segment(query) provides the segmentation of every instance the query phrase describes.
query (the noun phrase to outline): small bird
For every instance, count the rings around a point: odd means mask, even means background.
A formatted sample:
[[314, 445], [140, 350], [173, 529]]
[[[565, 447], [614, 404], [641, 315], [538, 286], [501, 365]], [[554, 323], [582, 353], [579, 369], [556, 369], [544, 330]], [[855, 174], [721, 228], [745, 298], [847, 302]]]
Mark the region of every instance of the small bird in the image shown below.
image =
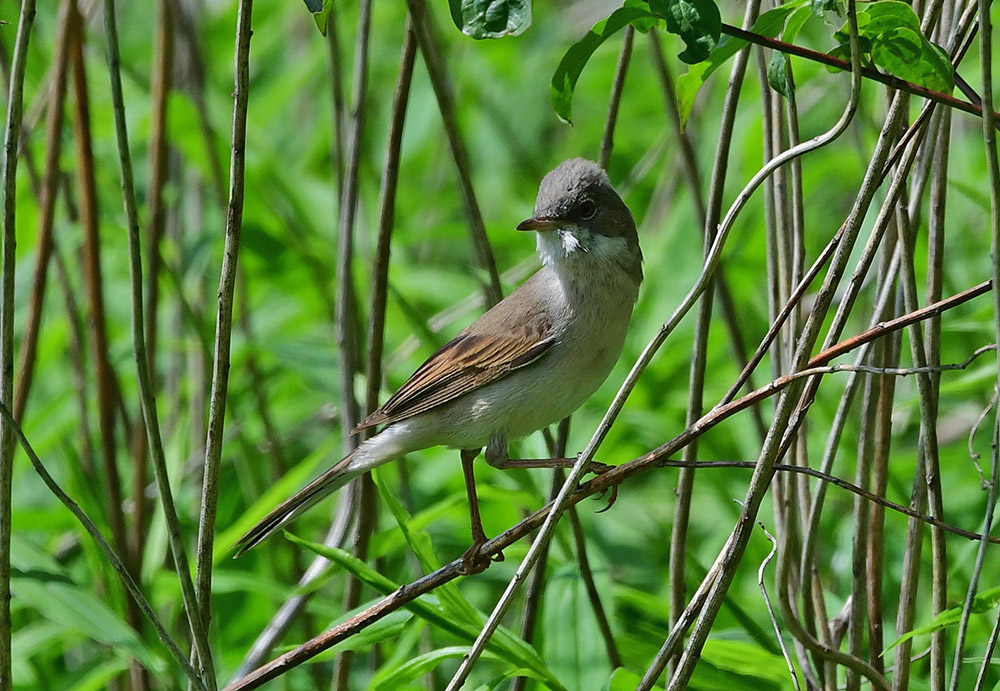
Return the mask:
[[479, 552], [486, 540], [479, 514], [472, 463], [485, 445], [487, 462], [494, 467], [569, 467], [575, 459], [508, 459], [508, 441], [528, 435], [571, 414], [597, 390], [619, 358], [642, 278], [642, 258], [634, 217], [598, 164], [576, 157], [565, 161], [545, 176], [540, 185], [533, 216], [516, 226], [521, 231], [536, 231], [542, 266], [533, 276], [427, 359], [386, 403], [363, 420], [352, 433], [381, 424], [384, 428], [263, 518], [237, 542], [238, 557], [323, 498], [369, 470], [416, 450], [441, 445], [460, 449], [469, 501], [473, 543], [462, 559], [467, 572], [483, 562]]

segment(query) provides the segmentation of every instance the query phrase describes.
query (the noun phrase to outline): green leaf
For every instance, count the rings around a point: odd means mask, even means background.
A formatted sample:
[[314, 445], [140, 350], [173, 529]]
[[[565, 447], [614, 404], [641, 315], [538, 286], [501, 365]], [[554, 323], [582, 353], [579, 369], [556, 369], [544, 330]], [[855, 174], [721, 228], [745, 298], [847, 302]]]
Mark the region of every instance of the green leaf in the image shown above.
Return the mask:
[[838, 0], [811, 0], [810, 5], [811, 11], [817, 16], [822, 18], [827, 12], [835, 12], [839, 15], [839, 5]]
[[[387, 487], [382, 472], [375, 470], [372, 474], [373, 480], [383, 501], [388, 505], [407, 543], [417, 558], [426, 573], [430, 573], [440, 568], [441, 564], [433, 550], [430, 534], [424, 531], [411, 529], [410, 524], [411, 517], [403, 505], [392, 491]], [[473, 625], [482, 624], [481, 614], [462, 596], [454, 582], [449, 582], [436, 589], [436, 593], [448, 614], [460, 621]]]
[[[942, 611], [929, 623], [905, 633], [884, 649], [883, 655], [901, 643], [917, 635], [929, 634], [947, 628], [960, 622], [964, 604], [960, 604]], [[1000, 586], [980, 592], [974, 599], [972, 607], [972, 613], [982, 614], [996, 607], [1000, 599]]]
[[566, 123], [571, 123], [571, 109], [574, 88], [584, 67], [597, 48], [608, 38], [630, 24], [648, 22], [656, 19], [647, 6], [638, 0], [626, 0], [625, 5], [612, 13], [609, 17], [596, 23], [582, 39], [569, 48], [557, 67], [551, 81], [550, 92], [550, 99], [557, 116]]
[[898, 27], [882, 33], [873, 40], [872, 57], [874, 63], [888, 72], [905, 80], [938, 91], [949, 92], [954, 84], [954, 73], [946, 54], [939, 48], [931, 43], [918, 32], [906, 27]]
[[456, 26], [462, 33], [475, 39], [498, 38], [509, 35], [514, 36], [521, 34], [530, 26], [532, 18], [531, 0], [449, 0], [451, 15]]
[[874, 37], [884, 32], [899, 28], [908, 28], [916, 32], [920, 32], [920, 21], [909, 4], [895, 0], [882, 0], [871, 4], [858, 15], [859, 34]]
[[162, 659], [155, 655], [139, 638], [133, 629], [92, 592], [70, 580], [64, 573], [43, 571], [38, 569], [24, 570], [14, 567], [10, 588], [15, 598], [35, 609], [39, 615], [85, 637], [104, 644], [119, 654], [136, 658], [150, 669], [161, 675], [166, 669]]
[[[685, 124], [692, 110], [697, 93], [714, 71], [747, 45], [746, 41], [727, 36], [722, 38], [706, 60], [691, 66], [688, 72], [678, 78], [677, 87], [677, 96], [682, 126]], [[790, 15], [805, 5], [808, 0], [794, 0], [769, 11], [760, 16], [753, 26], [751, 30], [756, 33], [773, 38], [781, 33]]]
[[[500, 627], [487, 647], [510, 664], [532, 670], [548, 688], [561, 690], [565, 688], [547, 668], [533, 647], [504, 627]], [[399, 585], [344, 550], [329, 547], [299, 538], [285, 531], [286, 538], [295, 543], [338, 564], [383, 595], [390, 594], [398, 589]], [[454, 620], [440, 607], [418, 598], [403, 606], [430, 623], [471, 643], [477, 638], [480, 629], [479, 625], [470, 625]]]
[[327, 30], [328, 18], [333, 6], [333, 0], [303, 0], [308, 10], [313, 16], [315, 22], [318, 29], [323, 36], [326, 36]]
[[767, 71], [768, 81], [771, 87], [787, 99], [791, 99], [793, 96], [794, 88], [789, 78], [787, 69], [788, 59], [785, 53], [778, 51], [774, 51], [770, 60]]
[[686, 49], [677, 56], [686, 63], [693, 64], [701, 62], [709, 57], [711, 51], [718, 44], [721, 32], [721, 17], [717, 6], [713, 0], [650, 0], [650, 6], [654, 13], [665, 18], [667, 30], [680, 36], [685, 43]]

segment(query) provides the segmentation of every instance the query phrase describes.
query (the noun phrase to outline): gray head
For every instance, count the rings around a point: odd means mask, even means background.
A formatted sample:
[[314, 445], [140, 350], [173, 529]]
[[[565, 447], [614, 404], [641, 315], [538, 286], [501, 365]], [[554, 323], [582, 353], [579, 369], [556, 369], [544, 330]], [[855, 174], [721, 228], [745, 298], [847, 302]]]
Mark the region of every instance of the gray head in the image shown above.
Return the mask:
[[517, 230], [534, 230], [539, 232], [539, 249], [545, 261], [567, 261], [575, 263], [591, 263], [595, 261], [613, 261], [626, 271], [639, 283], [642, 279], [641, 263], [642, 259], [635, 223], [631, 212], [612, 186], [606, 173], [594, 162], [579, 157], [565, 161], [545, 176], [540, 185], [533, 216], [517, 226]]

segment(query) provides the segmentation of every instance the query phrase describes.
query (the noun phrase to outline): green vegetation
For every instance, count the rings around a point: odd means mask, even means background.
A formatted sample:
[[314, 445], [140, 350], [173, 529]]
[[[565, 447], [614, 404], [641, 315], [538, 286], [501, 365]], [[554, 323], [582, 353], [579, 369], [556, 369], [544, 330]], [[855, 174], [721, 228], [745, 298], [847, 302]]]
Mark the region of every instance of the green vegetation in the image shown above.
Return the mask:
[[[470, 0], [360, 4], [319, 0], [254, 3], [246, 85], [234, 90], [238, 2], [60, 2], [39, 3], [24, 52], [15, 51], [21, 7], [0, 3], [4, 131], [21, 134], [20, 153], [6, 160], [3, 242], [0, 309], [0, 396], [53, 479], [93, 520], [152, 608], [133, 602], [101, 545], [40, 479], [23, 450], [0, 441], [0, 689], [169, 689], [255, 686], [240, 678], [285, 653], [292, 662], [265, 674], [270, 689], [444, 689], [475, 642], [530, 547], [564, 471], [476, 469], [485, 528], [506, 556], [479, 574], [459, 577], [457, 561], [470, 544], [468, 507], [458, 451], [433, 448], [376, 470], [373, 481], [324, 501], [243, 558], [230, 558], [243, 531], [342, 455], [347, 429], [497, 296], [507, 294], [537, 268], [533, 236], [513, 229], [531, 214], [540, 178], [566, 157], [600, 158], [639, 225], [646, 274], [623, 356], [606, 383], [572, 419], [566, 439], [555, 429], [513, 444], [511, 457], [539, 458], [583, 452], [647, 343], [659, 343], [593, 458], [623, 468], [586, 484], [471, 670], [465, 689], [574, 689], [1000, 689], [997, 660], [1000, 546], [976, 540], [996, 498], [997, 452], [998, 298], [985, 283], [999, 275], [1000, 178], [977, 103], [992, 96], [980, 37], [995, 38], [972, 2], [854, 2], [716, 3], [711, 0], [625, 0], [623, 5]], [[810, 265], [825, 257], [747, 384], [727, 394]], [[116, 124], [105, 9], [117, 27], [128, 152]], [[705, 228], [723, 238], [710, 291], [685, 301], [706, 263]], [[711, 592], [689, 609], [698, 619], [668, 657], [657, 654], [703, 582]], [[816, 137], [815, 145], [739, 196], [768, 159]], [[245, 142], [231, 151], [235, 95], [246, 99]], [[147, 364], [158, 420], [141, 423]], [[160, 473], [168, 475], [179, 533], [172, 539]], [[954, 295], [942, 311], [905, 324], [892, 321]], [[715, 407], [775, 381], [743, 409]], [[380, 228], [391, 232], [386, 274], [378, 268]], [[662, 328], [683, 304], [691, 308], [664, 340]], [[282, 633], [256, 649], [255, 641], [279, 619]], [[181, 551], [189, 563], [190, 592], [174, 564]], [[199, 659], [190, 621], [208, 628]], [[400, 83], [410, 91], [403, 116], [395, 117]], [[123, 196], [121, 154], [136, 186]], [[138, 238], [143, 281], [129, 268]], [[141, 306], [146, 330], [134, 339], [135, 306]], [[356, 48], [369, 8], [367, 48]], [[835, 358], [809, 359], [844, 341]], [[733, 533], [739, 544], [714, 568]], [[851, 341], [878, 323], [889, 329]], [[389, 134], [403, 124], [398, 152]], [[783, 377], [809, 367], [813, 377]]]

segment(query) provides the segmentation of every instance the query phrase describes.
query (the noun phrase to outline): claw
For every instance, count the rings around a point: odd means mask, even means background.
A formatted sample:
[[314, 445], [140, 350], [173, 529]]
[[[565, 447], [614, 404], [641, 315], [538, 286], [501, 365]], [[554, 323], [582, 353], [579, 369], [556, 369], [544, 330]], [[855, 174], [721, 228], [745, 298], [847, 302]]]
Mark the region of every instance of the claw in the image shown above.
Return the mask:
[[597, 513], [603, 513], [609, 510], [613, 506], [617, 499], [618, 495], [618, 485], [613, 485], [610, 487], [611, 493], [606, 504], [602, 509], [595, 512]]
[[462, 564], [459, 573], [466, 576], [477, 574], [482, 572], [490, 565], [491, 561], [499, 562], [504, 560], [504, 556], [501, 551], [491, 557], [483, 553], [482, 550], [486, 543], [485, 539], [481, 540], [475, 540], [468, 550], [461, 557]]

